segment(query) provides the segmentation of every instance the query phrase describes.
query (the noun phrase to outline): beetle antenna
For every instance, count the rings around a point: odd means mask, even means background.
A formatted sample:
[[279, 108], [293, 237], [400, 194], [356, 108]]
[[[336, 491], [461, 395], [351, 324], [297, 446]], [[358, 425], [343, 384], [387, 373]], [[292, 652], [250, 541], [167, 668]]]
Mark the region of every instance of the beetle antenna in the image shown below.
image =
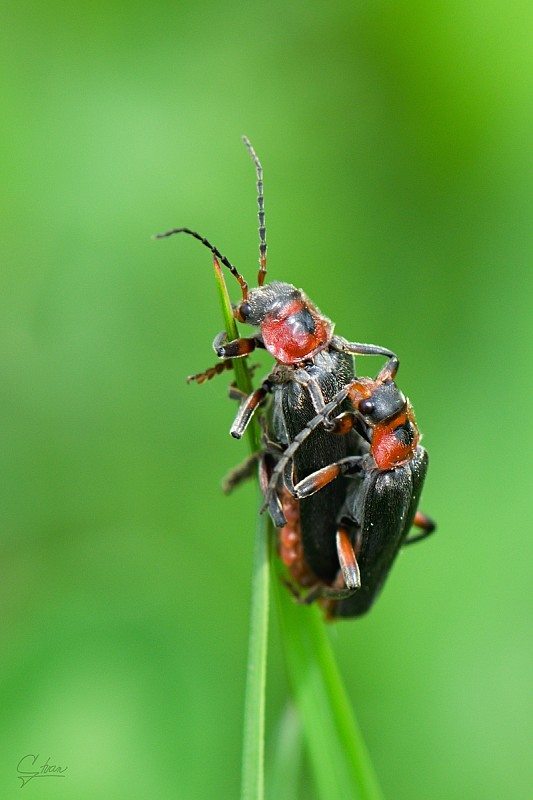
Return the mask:
[[225, 256], [205, 238], [199, 234], [187, 228], [178, 228], [161, 234], [157, 234], [152, 238], [159, 239], [166, 238], [183, 232], [192, 236], [198, 240], [203, 244], [225, 265], [238, 281], [241, 286], [243, 301], [246, 301], [248, 296], [248, 285], [244, 278]]
[[260, 239], [259, 250], [260, 255], [259, 260], [258, 286], [263, 286], [267, 269], [266, 264], [267, 250], [264, 203], [263, 184], [263, 170], [260, 162], [250, 142], [246, 136], [241, 137], [246, 146], [255, 165], [257, 177], [258, 205], [259, 235]]

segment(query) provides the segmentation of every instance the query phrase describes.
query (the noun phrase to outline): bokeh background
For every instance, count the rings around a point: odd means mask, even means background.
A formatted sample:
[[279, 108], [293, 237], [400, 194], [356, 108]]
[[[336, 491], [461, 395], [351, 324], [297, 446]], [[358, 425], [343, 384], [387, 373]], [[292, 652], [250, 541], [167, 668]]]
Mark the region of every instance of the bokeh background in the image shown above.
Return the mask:
[[[346, 337], [391, 346], [403, 359], [398, 381], [414, 403], [432, 463], [421, 506], [439, 522], [439, 534], [401, 555], [381, 599], [366, 619], [332, 625], [331, 639], [387, 799], [529, 797], [531, 696], [528, 626], [531, 618], [531, 341], [533, 166], [531, 5], [524, 2], [269, 2], [21, 2], [2, 3], [1, 292], [0, 797], [18, 797], [17, 761], [29, 752], [69, 768], [65, 778], [35, 781], [24, 789], [39, 798], [233, 798], [238, 797], [248, 614], [256, 501], [253, 485], [223, 498], [219, 479], [246, 455], [246, 446], [227, 435], [236, 408], [226, 397], [227, 376], [201, 387], [185, 385], [184, 377], [215, 362], [210, 343], [221, 324], [209, 253], [190, 238], [153, 242], [150, 234], [185, 224], [207, 236], [254, 281], [257, 267], [255, 172], [239, 136], [247, 133], [264, 163], [270, 276], [302, 286]], [[277, 721], [286, 703], [287, 684], [273, 616], [268, 689], [268, 754], [275, 745]], [[303, 780], [302, 797], [315, 798], [308, 781]], [[376, 372], [379, 364], [368, 360], [359, 371]]]

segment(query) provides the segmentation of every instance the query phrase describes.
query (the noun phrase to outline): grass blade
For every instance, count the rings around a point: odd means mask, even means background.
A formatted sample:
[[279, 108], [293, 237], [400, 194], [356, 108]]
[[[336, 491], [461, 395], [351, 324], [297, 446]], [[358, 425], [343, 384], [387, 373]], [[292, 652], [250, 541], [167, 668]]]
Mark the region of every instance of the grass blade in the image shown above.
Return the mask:
[[382, 800], [382, 795], [365, 744], [355, 721], [330, 645], [320, 610], [315, 606], [307, 607], [296, 604], [281, 584], [282, 568], [277, 558], [273, 576], [273, 592], [278, 608], [289, 678], [295, 703], [300, 714], [310, 761], [319, 795], [324, 800], [339, 797], [353, 798], [359, 800]]
[[[258, 514], [258, 521], [254, 555], [250, 626], [245, 702], [241, 795], [242, 800], [262, 800], [264, 796], [264, 758], [265, 702], [268, 632], [269, 586], [269, 573], [268, 520], [266, 515]], [[238, 332], [221, 267], [215, 259], [214, 266], [226, 331], [229, 339], [238, 338]], [[238, 388], [248, 395], [252, 390], [246, 357], [232, 360]], [[252, 419], [247, 430], [251, 454], [260, 450], [260, 434], [256, 420]], [[262, 497], [259, 497], [258, 508], [262, 506]]]
[[280, 716], [275, 734], [272, 756], [267, 766], [266, 777], [267, 800], [289, 800], [297, 797], [300, 784], [303, 758], [303, 735], [300, 717], [292, 701], [288, 701]]
[[247, 673], [245, 699], [244, 729], [241, 800], [262, 800], [264, 793], [264, 750], [265, 704], [268, 626], [269, 590], [268, 521], [265, 515], [259, 515], [254, 557], [252, 595]]

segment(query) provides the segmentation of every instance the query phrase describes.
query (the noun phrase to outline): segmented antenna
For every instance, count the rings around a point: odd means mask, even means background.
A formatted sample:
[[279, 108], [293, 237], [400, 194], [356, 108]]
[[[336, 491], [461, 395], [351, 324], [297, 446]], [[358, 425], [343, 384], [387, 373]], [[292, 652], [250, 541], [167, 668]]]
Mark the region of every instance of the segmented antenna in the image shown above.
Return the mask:
[[212, 254], [217, 258], [226, 266], [238, 281], [241, 287], [243, 302], [247, 300], [248, 294], [248, 285], [244, 278], [225, 256], [205, 238], [199, 234], [187, 228], [181, 228], [179, 229], [174, 229], [164, 233], [155, 235], [153, 238], [158, 239], [166, 238], [183, 232], [192, 236], [198, 240], [214, 253]]
[[264, 203], [263, 186], [263, 172], [261, 164], [250, 142], [246, 136], [242, 136], [242, 139], [245, 144], [256, 167], [258, 199], [258, 205], [259, 235], [260, 239], [259, 250], [260, 254], [259, 261], [260, 266], [258, 276], [258, 286], [263, 286], [267, 269], [266, 264], [267, 250]]

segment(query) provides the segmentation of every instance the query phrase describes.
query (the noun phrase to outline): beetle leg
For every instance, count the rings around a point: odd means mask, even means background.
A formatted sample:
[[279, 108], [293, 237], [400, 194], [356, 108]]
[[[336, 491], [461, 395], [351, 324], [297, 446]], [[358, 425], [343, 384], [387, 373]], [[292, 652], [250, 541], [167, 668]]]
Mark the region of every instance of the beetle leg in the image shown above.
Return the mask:
[[356, 456], [349, 456], [314, 472], [309, 475], [294, 486], [294, 491], [292, 492], [296, 498], [302, 499], [310, 496], [323, 488], [341, 475], [356, 472], [361, 469], [361, 461], [363, 456], [358, 455]]
[[386, 372], [390, 373], [390, 379], [393, 380], [399, 368], [399, 360], [393, 352], [380, 346], [369, 344], [350, 342], [343, 337], [335, 335], [331, 339], [330, 347], [335, 350], [348, 353], [355, 355], [380, 355], [387, 356], [389, 360], [380, 373], [380, 376]]
[[331, 586], [327, 586], [322, 582], [317, 582], [303, 598], [300, 593], [293, 585], [286, 582], [297, 602], [308, 605], [321, 597], [333, 599], [345, 599], [350, 596], [361, 587], [360, 573], [359, 568], [348, 530], [340, 525], [337, 531], [337, 551], [341, 568], [335, 581]]
[[297, 368], [293, 374], [293, 381], [306, 388], [314, 408], [317, 414], [322, 412], [326, 404], [322, 391], [318, 382], [315, 378], [311, 377], [306, 370], [302, 368]]
[[329, 419], [329, 426], [327, 426], [330, 432], [340, 435], [345, 435], [355, 426], [357, 418], [353, 412], [345, 411], [335, 417]]
[[324, 589], [324, 583], [317, 583], [305, 596], [298, 601], [305, 605], [309, 605], [322, 596]]
[[317, 583], [304, 595], [293, 582], [284, 578], [281, 578], [281, 582], [291, 593], [295, 602], [301, 605], [310, 605], [323, 594], [324, 585], [321, 581]]
[[[231, 435], [235, 438], [240, 439], [245, 431], [253, 415], [259, 406], [265, 399], [271, 390], [271, 383], [265, 380], [262, 385], [245, 398], [241, 406], [230, 430]], [[238, 391], [233, 394], [236, 399], [239, 396]]]
[[[277, 492], [274, 492], [269, 495], [266, 505], [275, 527], [282, 528], [285, 526], [287, 521], [285, 517], [280, 499]], [[271, 457], [264, 452], [259, 462], [259, 486], [264, 496], [266, 497], [270, 476], [272, 471], [271, 466]]]
[[219, 358], [223, 359], [244, 357], [259, 347], [265, 347], [259, 335], [228, 340], [226, 332], [222, 331], [217, 335], [213, 341], [213, 348]]
[[287, 466], [295, 453], [305, 439], [309, 437], [316, 428], [324, 424], [325, 419], [329, 413], [337, 409], [340, 404], [345, 400], [348, 395], [347, 389], [343, 389], [336, 395], [334, 400], [325, 405], [322, 411], [318, 414], [297, 434], [292, 442], [286, 449], [273, 471], [266, 496], [265, 497], [267, 502], [261, 510], [264, 511], [268, 502], [270, 493], [275, 491], [282, 475], [286, 472]]
[[339, 561], [341, 568], [334, 582], [329, 587], [321, 583], [314, 587], [305, 597], [305, 603], [310, 603], [321, 597], [333, 600], [346, 599], [355, 593], [361, 586], [361, 581], [359, 568], [349, 532], [345, 527], [339, 526], [337, 530], [336, 542]]
[[[279, 458], [283, 451], [280, 445], [269, 438], [267, 421], [264, 416], [259, 419], [261, 430], [262, 455], [259, 461], [259, 486], [263, 496], [266, 496], [273, 469], [274, 462]], [[282, 504], [278, 492], [274, 492], [269, 496], [267, 505], [272, 521], [277, 528], [281, 528], [286, 525], [287, 521], [285, 517]]]
[[364, 419], [350, 411], [346, 411], [333, 418], [328, 417], [329, 425], [324, 426], [332, 433], [338, 435], [345, 435], [353, 430], [367, 442], [371, 443], [371, 436], [368, 427], [364, 423]]
[[309, 601], [311, 603], [314, 599], [323, 598], [330, 600], [341, 600], [346, 599], [353, 595], [358, 588], [350, 589], [346, 587], [342, 571], [339, 572], [337, 577], [331, 586], [326, 586], [322, 584], [313, 590], [313, 595]]
[[[228, 473], [221, 484], [224, 494], [230, 494], [240, 483], [253, 475], [254, 468], [259, 462], [259, 473], [260, 489], [265, 493], [272, 470], [273, 459], [278, 459], [283, 452], [282, 447], [277, 443], [269, 439], [266, 418], [260, 417], [260, 425], [262, 430], [261, 439], [261, 450], [252, 454]], [[229, 391], [230, 398], [242, 401], [249, 396], [232, 384]]]
[[428, 536], [436, 530], [436, 525], [431, 519], [421, 512], [417, 511], [414, 518], [413, 525], [421, 529], [421, 532], [414, 535], [408, 538], [404, 541], [404, 545], [408, 545], [421, 540]]
[[394, 381], [396, 375], [399, 368], [399, 359], [395, 355], [390, 358], [382, 368], [378, 374], [376, 378], [376, 383], [385, 383], [390, 381]]
[[[281, 582], [291, 593], [295, 602], [301, 605], [310, 605], [321, 597], [325, 596], [343, 599], [347, 596], [345, 589], [338, 592], [325, 586], [323, 582], [318, 582], [304, 595], [293, 582], [281, 577]], [[351, 590], [348, 594], [352, 594]], [[333, 591], [333, 595], [329, 594]]]
[[300, 592], [297, 587], [293, 583], [293, 582], [287, 579], [282, 577], [280, 580], [283, 585], [288, 589], [292, 596], [295, 601], [300, 604], [305, 602]]
[[340, 525], [337, 530], [336, 541], [339, 560], [346, 588], [352, 592], [360, 588], [361, 584], [360, 573], [355, 553], [350, 538], [348, 530]]
[[388, 349], [377, 345], [361, 343], [350, 342], [342, 336], [334, 335], [331, 340], [330, 347], [335, 350], [350, 353], [354, 355], [384, 355], [391, 359], [397, 359], [396, 355]]
[[235, 488], [254, 474], [259, 459], [261, 455], [260, 453], [254, 453], [230, 471], [224, 478], [222, 482], [222, 489], [225, 494], [230, 494], [233, 490]]
[[228, 396], [230, 400], [235, 400], [241, 403], [248, 398], [248, 394], [237, 387], [235, 383], [232, 383], [228, 388]]
[[[266, 453], [257, 452], [250, 456], [232, 470], [224, 479], [222, 483], [222, 489], [225, 494], [229, 494], [238, 486], [243, 482], [253, 476], [256, 467], [258, 466], [259, 483], [261, 491], [265, 493], [270, 476], [271, 470]], [[270, 496], [268, 504], [268, 509], [273, 522], [276, 527], [281, 528], [287, 523], [283, 511], [281, 502], [276, 492]]]
[[[294, 381], [307, 389], [313, 406], [323, 425], [329, 431], [342, 435], [349, 432], [356, 425], [354, 412], [344, 412], [330, 419], [329, 414], [336, 410], [342, 403], [346, 396], [344, 389], [339, 392], [332, 401], [326, 404], [323, 393], [317, 380], [309, 375], [304, 369], [297, 369], [294, 373]], [[316, 426], [314, 423], [316, 417], [308, 424]]]

